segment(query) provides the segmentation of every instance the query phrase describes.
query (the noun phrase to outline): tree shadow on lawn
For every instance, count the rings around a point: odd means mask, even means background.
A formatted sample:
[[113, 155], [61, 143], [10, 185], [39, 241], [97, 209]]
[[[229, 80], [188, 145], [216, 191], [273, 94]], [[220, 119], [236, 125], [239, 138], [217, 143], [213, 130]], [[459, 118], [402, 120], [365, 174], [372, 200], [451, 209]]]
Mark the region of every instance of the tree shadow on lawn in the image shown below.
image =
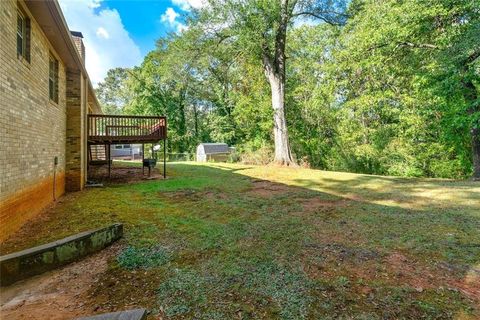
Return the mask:
[[[221, 319], [230, 318], [255, 319], [420, 318], [474, 318], [479, 316], [480, 290], [479, 286], [480, 240], [480, 226], [475, 217], [456, 210], [433, 212], [381, 205], [361, 198], [337, 196], [340, 182], [322, 180], [322, 189], [332, 188], [331, 192], [318, 191], [313, 178], [296, 182], [306, 187], [293, 186], [261, 179], [253, 167], [208, 166], [175, 164], [169, 165], [173, 178], [163, 181], [153, 181], [88, 191], [78, 196], [75, 203], [63, 203], [47, 213], [48, 219], [27, 225], [20, 234], [35, 241], [48, 238], [46, 230], [65, 235], [79, 227], [95, 227], [109, 222], [118, 221], [125, 223], [124, 251], [110, 263], [110, 267], [90, 289], [90, 303], [97, 312], [117, 310], [142, 304], [170, 319]], [[360, 180], [348, 187], [350, 193], [358, 193], [366, 182]], [[96, 201], [110, 199], [107, 207], [95, 211]]]

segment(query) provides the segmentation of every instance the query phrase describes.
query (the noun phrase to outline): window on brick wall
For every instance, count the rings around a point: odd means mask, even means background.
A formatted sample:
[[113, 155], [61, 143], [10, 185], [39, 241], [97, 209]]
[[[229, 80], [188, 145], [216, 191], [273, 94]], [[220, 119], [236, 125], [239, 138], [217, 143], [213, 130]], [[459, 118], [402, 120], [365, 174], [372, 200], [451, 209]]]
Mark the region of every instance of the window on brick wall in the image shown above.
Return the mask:
[[17, 13], [17, 57], [21, 57], [30, 62], [30, 20], [22, 11], [18, 10]]
[[49, 61], [49, 99], [55, 102], [58, 103], [58, 60], [50, 54]]

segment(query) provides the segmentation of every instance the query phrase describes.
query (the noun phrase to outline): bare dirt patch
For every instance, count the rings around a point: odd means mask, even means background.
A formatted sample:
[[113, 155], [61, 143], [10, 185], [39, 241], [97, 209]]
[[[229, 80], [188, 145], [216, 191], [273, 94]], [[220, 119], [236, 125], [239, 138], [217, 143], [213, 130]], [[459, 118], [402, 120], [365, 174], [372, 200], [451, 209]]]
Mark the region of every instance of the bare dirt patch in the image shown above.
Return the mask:
[[394, 252], [386, 257], [383, 262], [385, 265], [387, 271], [399, 282], [407, 284], [415, 288], [419, 291], [428, 288], [434, 287], [436, 282], [438, 283], [440, 279], [438, 275], [434, 275], [433, 271], [417, 262], [398, 252]]
[[60, 269], [42, 274], [22, 281], [2, 289], [0, 303], [0, 318], [9, 320], [24, 319], [32, 320], [41, 319], [52, 319], [57, 320], [74, 318], [80, 316], [98, 313], [89, 301], [87, 293], [91, 287], [95, 285], [101, 275], [107, 268], [109, 259], [118, 253], [120, 245], [115, 244], [110, 247], [81, 261], [71, 264]]
[[347, 245], [340, 242], [333, 242], [327, 243], [323, 242], [321, 243], [312, 243], [305, 246], [303, 263], [306, 267], [307, 273], [313, 278], [323, 277], [332, 278], [345, 274], [349, 274], [356, 278], [368, 279], [372, 279], [376, 278], [376, 273], [379, 271], [377, 267], [382, 259], [382, 253], [377, 251], [363, 248], [353, 245]]
[[264, 180], [253, 180], [252, 183], [253, 185], [251, 189], [246, 192], [247, 195], [251, 195], [260, 197], [265, 198], [270, 198], [277, 195], [286, 194], [292, 191], [293, 188], [282, 184], [274, 183], [270, 181]]
[[87, 297], [95, 313], [104, 313], [137, 308], [145, 308], [150, 311], [154, 310], [157, 306], [157, 296], [156, 292], [162, 280], [162, 274], [157, 271], [159, 270], [151, 269], [127, 270], [120, 267], [112, 267], [99, 276], [95, 286], [91, 287], [88, 292]]
[[159, 180], [163, 179], [163, 175], [159, 168], [152, 168], [150, 177], [148, 175], [148, 168], [146, 168], [142, 174], [142, 167], [126, 166], [117, 166], [119, 165], [112, 166], [110, 178], [108, 175], [108, 166], [104, 165], [105, 166], [92, 166], [89, 173], [89, 180], [102, 183], [117, 184], [125, 184], [148, 180]]
[[442, 286], [452, 290], [457, 290], [461, 292], [466, 296], [480, 304], [480, 266], [470, 266], [450, 264], [442, 262], [434, 266], [425, 266], [418, 262], [414, 261], [399, 253], [393, 253], [385, 260], [389, 270], [392, 270], [398, 281], [406, 283], [420, 291], [426, 288], [438, 287]]
[[350, 247], [340, 244], [334, 243], [327, 244], [311, 245], [308, 247], [318, 250], [318, 254], [325, 256], [334, 256], [336, 260], [343, 262], [359, 262], [371, 260], [379, 259], [380, 253], [376, 251], [362, 248], [354, 247]]
[[347, 199], [331, 200], [326, 200], [319, 197], [313, 197], [315, 198], [301, 199], [298, 200], [301, 204], [303, 208], [304, 212], [308, 213], [315, 212], [321, 212], [334, 210], [334, 209], [348, 206], [352, 200]]
[[406, 285], [420, 292], [429, 289], [443, 288], [460, 292], [471, 300], [476, 301], [476, 305], [480, 306], [480, 266], [463, 266], [441, 263], [437, 265], [428, 265], [398, 252], [387, 254], [358, 247], [352, 247], [337, 243], [309, 244], [305, 249], [304, 264], [307, 272], [312, 278], [323, 277], [332, 278], [349, 273], [350, 277], [370, 281], [378, 280], [396, 285]]

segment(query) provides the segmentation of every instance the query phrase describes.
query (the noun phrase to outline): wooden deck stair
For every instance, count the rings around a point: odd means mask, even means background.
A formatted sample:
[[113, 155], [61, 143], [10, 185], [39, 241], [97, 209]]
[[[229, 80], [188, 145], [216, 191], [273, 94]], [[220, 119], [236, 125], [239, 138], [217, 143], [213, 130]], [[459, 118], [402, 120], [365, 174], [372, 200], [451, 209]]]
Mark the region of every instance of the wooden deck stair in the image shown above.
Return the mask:
[[108, 160], [107, 158], [108, 156], [107, 151], [108, 145], [89, 145], [88, 147], [89, 163], [91, 165], [101, 165], [108, 164]]
[[106, 145], [91, 145], [90, 148], [90, 159], [93, 160], [106, 160], [107, 156], [106, 147]]

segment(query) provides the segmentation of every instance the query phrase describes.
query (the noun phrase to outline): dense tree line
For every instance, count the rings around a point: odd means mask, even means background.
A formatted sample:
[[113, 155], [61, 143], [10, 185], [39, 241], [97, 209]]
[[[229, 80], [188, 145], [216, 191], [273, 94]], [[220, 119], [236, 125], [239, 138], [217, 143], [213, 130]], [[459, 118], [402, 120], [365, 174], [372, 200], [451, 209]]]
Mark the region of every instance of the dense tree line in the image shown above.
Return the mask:
[[211, 0], [203, 9], [192, 11], [188, 17], [188, 29], [178, 34], [172, 34], [158, 41], [156, 50], [147, 55], [141, 66], [128, 70], [112, 69], [98, 88], [99, 97], [108, 112], [120, 112], [140, 114], [166, 114], [169, 120], [170, 150], [176, 152], [193, 151], [197, 143], [204, 141], [221, 141], [236, 146], [241, 152], [271, 154], [271, 159], [284, 164], [300, 163], [323, 169], [407, 176], [456, 177], [480, 176], [480, 7], [476, 0], [353, 0], [347, 7], [343, 1], [301, 0]]

